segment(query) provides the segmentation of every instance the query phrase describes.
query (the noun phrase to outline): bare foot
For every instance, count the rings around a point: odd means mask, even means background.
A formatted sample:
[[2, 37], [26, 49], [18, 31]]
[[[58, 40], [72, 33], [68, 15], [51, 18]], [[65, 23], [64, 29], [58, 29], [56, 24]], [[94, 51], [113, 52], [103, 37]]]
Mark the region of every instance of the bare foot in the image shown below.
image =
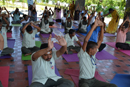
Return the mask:
[[79, 53], [73, 49], [70, 49], [70, 51], [72, 51], [74, 53]]
[[31, 53], [29, 53], [27, 54], [23, 55], [26, 56], [33, 54]]

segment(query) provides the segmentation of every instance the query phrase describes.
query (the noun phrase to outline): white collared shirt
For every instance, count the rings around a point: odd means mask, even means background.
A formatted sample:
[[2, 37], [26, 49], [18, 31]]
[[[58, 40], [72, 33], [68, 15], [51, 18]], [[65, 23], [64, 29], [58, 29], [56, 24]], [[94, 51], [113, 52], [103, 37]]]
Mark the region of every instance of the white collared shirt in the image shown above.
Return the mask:
[[31, 48], [35, 46], [35, 35], [37, 34], [37, 30], [36, 29], [32, 31], [34, 32], [31, 34], [30, 34], [25, 30], [24, 34], [23, 35], [23, 39], [22, 46], [27, 48]]
[[6, 35], [7, 31], [6, 27], [2, 27], [1, 32], [2, 37], [3, 35], [4, 41], [4, 48], [8, 47], [7, 44], [7, 33]]
[[29, 17], [27, 21], [25, 20], [21, 22], [21, 24], [26, 23], [27, 23], [31, 20], [30, 19]]
[[71, 38], [70, 37], [69, 33], [68, 35], [67, 33], [64, 37], [67, 43], [67, 47], [71, 46], [75, 46], [74, 43], [74, 41], [79, 41], [76, 35]]
[[50, 15], [48, 19], [49, 22], [53, 22], [52, 16]]
[[49, 27], [49, 21], [48, 24], [45, 24], [44, 22], [44, 18], [42, 18], [42, 22], [41, 31], [42, 31], [46, 33], [52, 32], [51, 31], [51, 29]]
[[[78, 55], [79, 61], [80, 72], [79, 79], [83, 78], [84, 79], [89, 79], [93, 78], [95, 74], [96, 66], [95, 64], [96, 60], [95, 56], [96, 54], [94, 56], [93, 55], [91, 59], [90, 55], [85, 51], [85, 53], [81, 47], [80, 53], [79, 51]], [[92, 60], [92, 58], [93, 58], [93, 59]]]
[[41, 57], [40, 56], [37, 60], [33, 61], [32, 59], [32, 74], [33, 72], [32, 84], [34, 82], [38, 82], [43, 84], [44, 85], [49, 78], [54, 79], [52, 80], [56, 81], [62, 77], [57, 76], [55, 73], [55, 60], [58, 59], [57, 54], [56, 56], [56, 51], [52, 51], [52, 57], [50, 61], [47, 61], [45, 60]]
[[63, 24], [64, 23], [66, 22], [66, 17], [62, 17]]

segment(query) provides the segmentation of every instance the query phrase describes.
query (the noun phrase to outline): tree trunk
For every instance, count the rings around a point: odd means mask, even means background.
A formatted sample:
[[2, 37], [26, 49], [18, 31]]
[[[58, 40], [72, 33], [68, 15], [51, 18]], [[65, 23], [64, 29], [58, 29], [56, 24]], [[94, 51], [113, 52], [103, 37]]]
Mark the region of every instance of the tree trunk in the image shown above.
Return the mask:
[[82, 10], [85, 5], [85, 0], [76, 0], [76, 7], [79, 3], [80, 10]]
[[[130, 19], [130, 0], [127, 0], [126, 3], [126, 8], [124, 18], [125, 20], [128, 15]], [[126, 40], [129, 41], [130, 41], [130, 31], [129, 33], [128, 31]]]

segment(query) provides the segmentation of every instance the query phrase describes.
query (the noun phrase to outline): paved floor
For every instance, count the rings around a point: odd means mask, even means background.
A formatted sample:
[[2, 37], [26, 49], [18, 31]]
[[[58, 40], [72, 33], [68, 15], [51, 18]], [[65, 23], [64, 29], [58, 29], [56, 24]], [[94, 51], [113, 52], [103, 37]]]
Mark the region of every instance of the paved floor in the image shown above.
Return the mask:
[[[30, 65], [31, 65], [31, 61], [22, 61], [21, 58], [21, 54], [22, 38], [20, 34], [19, 28], [16, 28], [16, 27], [12, 29], [12, 38], [15, 39], [16, 39], [14, 49], [13, 57], [9, 59], [0, 59], [0, 66], [10, 66], [9, 77], [9, 86], [7, 87], [29, 87], [28, 82], [28, 76], [27, 71], [28, 73], [27, 66]], [[97, 70], [102, 77], [108, 82], [110, 82], [115, 75], [117, 73], [126, 74], [130, 74], [130, 56], [128, 56], [113, 48], [109, 46], [108, 46], [104, 49], [108, 52], [118, 58], [117, 60], [97, 60]], [[58, 60], [56, 60], [56, 66], [58, 69], [61, 76], [67, 79], [72, 80], [72, 79], [69, 75], [65, 75], [64, 72], [67, 68], [78, 69], [79, 69], [79, 62], [68, 62], [62, 58]], [[105, 37], [104, 35], [104, 39], [103, 42], [114, 42], [116, 38], [117, 37]], [[40, 38], [36, 38], [36, 40], [44, 42], [48, 42], [47, 41], [48, 38], [42, 38], [40, 35]], [[52, 29], [54, 30], [55, 34], [60, 34], [64, 35], [56, 28]], [[85, 36], [81, 35], [82, 34], [76, 33], [80, 36], [79, 39], [80, 41], [84, 41], [83, 40]], [[59, 28], [62, 28], [62, 26], [57, 23], [54, 24]], [[77, 27], [76, 25], [75, 27]], [[61, 33], [58, 33], [59, 32]]]

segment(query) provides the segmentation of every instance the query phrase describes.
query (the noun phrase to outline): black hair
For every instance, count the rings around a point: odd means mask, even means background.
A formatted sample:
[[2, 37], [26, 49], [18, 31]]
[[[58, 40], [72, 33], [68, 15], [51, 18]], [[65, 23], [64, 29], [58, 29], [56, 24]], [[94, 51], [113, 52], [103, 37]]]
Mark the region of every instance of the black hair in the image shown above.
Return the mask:
[[69, 34], [73, 34], [75, 31], [76, 30], [70, 29], [69, 32]]
[[26, 29], [28, 33], [29, 32], [32, 31], [32, 26], [28, 25]]
[[91, 41], [89, 41], [86, 48], [86, 51], [90, 51], [88, 50], [93, 49], [97, 46], [99, 45], [95, 42]]
[[48, 47], [48, 43], [43, 43], [45, 44], [41, 44], [40, 49], [44, 49]]
[[2, 20], [0, 18], [0, 23], [2, 23]]
[[114, 10], [111, 8], [109, 8], [109, 12], [112, 11]]
[[71, 19], [71, 17], [66, 18], [69, 19]]
[[83, 20], [86, 20], [86, 17], [84, 15]]
[[67, 10], [67, 13], [71, 11]]
[[25, 17], [28, 15], [23, 15], [24, 20], [25, 18]]
[[31, 12], [35, 12], [36, 14], [36, 10], [35, 9]]
[[81, 13], [82, 17], [84, 14], [85, 13]]
[[66, 16], [66, 13], [64, 13], [64, 16]]
[[91, 29], [93, 27], [94, 23], [92, 23], [91, 25]]

